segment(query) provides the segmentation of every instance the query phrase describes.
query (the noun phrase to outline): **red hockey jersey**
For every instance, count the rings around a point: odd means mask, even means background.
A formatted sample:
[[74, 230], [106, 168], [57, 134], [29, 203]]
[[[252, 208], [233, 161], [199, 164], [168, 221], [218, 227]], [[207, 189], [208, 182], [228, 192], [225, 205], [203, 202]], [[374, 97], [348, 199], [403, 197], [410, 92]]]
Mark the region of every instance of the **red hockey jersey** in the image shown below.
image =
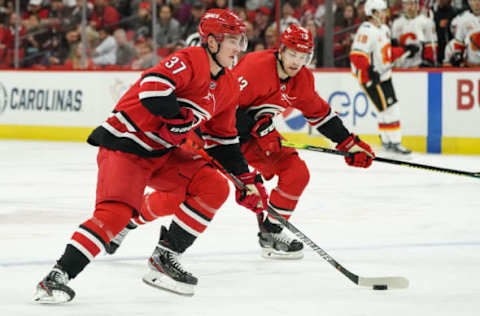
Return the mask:
[[318, 127], [335, 115], [331, 113], [329, 104], [320, 97], [315, 91], [313, 73], [304, 66], [297, 75], [286, 80], [280, 80], [277, 72], [275, 50], [267, 50], [248, 54], [242, 58], [233, 71], [239, 78], [241, 93], [240, 91], [239, 107], [256, 120], [263, 115], [270, 114], [274, 116], [282, 112], [288, 107], [292, 107], [300, 110], [312, 127]]
[[[239, 87], [236, 79], [229, 70], [224, 70], [215, 78], [211, 78], [208, 55], [203, 47], [192, 47], [180, 51], [164, 59], [156, 66], [145, 71], [139, 80], [133, 84], [118, 102], [109, 118], [91, 134], [88, 140], [90, 144], [124, 152], [132, 153], [146, 157], [154, 157], [164, 155], [173, 145], [161, 138], [157, 133], [162, 121], [156, 111], [161, 112], [161, 106], [165, 106], [165, 102], [171, 102], [170, 97], [175, 97], [180, 107], [187, 107], [193, 110], [196, 120], [196, 127], [203, 125], [210, 146], [227, 143], [238, 142], [235, 126], [235, 108], [238, 101]], [[146, 98], [150, 100], [148, 108], [144, 105]]]

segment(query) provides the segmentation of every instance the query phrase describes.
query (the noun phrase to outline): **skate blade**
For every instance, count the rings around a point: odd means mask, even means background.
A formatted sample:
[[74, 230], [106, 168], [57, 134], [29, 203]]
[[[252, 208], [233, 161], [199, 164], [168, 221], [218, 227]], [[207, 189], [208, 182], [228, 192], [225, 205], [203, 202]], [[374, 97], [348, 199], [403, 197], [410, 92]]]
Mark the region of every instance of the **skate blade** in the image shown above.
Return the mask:
[[65, 303], [70, 301], [74, 298], [62, 291], [54, 290], [52, 291], [52, 295], [50, 295], [44, 290], [37, 290], [37, 291], [34, 296], [34, 302], [40, 304], [60, 304]]
[[182, 295], [187, 296], [194, 296], [195, 285], [187, 284], [177, 281], [171, 278], [165, 274], [155, 271], [150, 271], [144, 275], [142, 279], [144, 283], [156, 288], [168, 291], [173, 293]]
[[406, 154], [395, 153], [390, 151], [385, 151], [385, 150], [380, 153], [382, 158], [395, 159], [395, 160], [408, 161], [412, 160], [412, 153]]
[[276, 250], [272, 248], [262, 248], [262, 254], [261, 252], [262, 257], [267, 259], [282, 260], [298, 260], [302, 259], [304, 255], [302, 250], [294, 252], [285, 252]]

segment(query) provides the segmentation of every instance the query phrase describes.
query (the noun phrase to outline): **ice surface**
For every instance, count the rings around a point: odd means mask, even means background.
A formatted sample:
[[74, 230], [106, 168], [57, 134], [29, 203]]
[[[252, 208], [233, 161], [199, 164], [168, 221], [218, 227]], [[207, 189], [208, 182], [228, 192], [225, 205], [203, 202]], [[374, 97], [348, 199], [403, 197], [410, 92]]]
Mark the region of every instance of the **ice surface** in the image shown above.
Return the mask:
[[[292, 219], [296, 226], [349, 270], [364, 277], [399, 275], [410, 279], [410, 288], [403, 290], [376, 291], [356, 286], [310, 249], [302, 261], [269, 261], [262, 258], [257, 244], [255, 215], [236, 205], [232, 196], [207, 230], [187, 252], [181, 260], [200, 280], [194, 297], [182, 297], [147, 286], [140, 280], [146, 268], [146, 260], [156, 243], [160, 224], [168, 224], [170, 219], [164, 218], [133, 231], [115, 256], [101, 256], [70, 284], [78, 294], [74, 301], [61, 306], [42, 306], [32, 303], [32, 296], [36, 285], [46, 274], [61, 254], [74, 229], [92, 214], [96, 180], [96, 148], [80, 143], [0, 141], [0, 316], [45, 315], [189, 315], [252, 315], [405, 316], [478, 315], [480, 308], [480, 179], [469, 178], [378, 163], [366, 170], [348, 167], [341, 157], [320, 153], [300, 152], [310, 167], [311, 180]], [[474, 171], [480, 170], [480, 158], [476, 156], [448, 156], [415, 154], [413, 161], [451, 168]]]

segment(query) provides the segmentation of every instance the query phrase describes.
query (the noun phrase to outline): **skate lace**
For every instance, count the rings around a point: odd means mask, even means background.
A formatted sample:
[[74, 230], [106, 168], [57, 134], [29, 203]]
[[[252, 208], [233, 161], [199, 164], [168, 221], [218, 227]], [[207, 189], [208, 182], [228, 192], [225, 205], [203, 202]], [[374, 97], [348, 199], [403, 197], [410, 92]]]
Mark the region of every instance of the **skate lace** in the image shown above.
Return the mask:
[[289, 246], [292, 241], [292, 239], [282, 231], [282, 232], [275, 234], [274, 232], [272, 235], [273, 239], [278, 242], [287, 244]]
[[68, 277], [67, 273], [55, 268], [56, 269], [53, 269], [48, 279], [57, 283], [64, 284], [66, 284], [68, 281]]
[[185, 270], [184, 269], [178, 260], [179, 257], [180, 256], [171, 252], [167, 252], [166, 257], [167, 255], [167, 259], [171, 266], [172, 266], [181, 273], [190, 275], [190, 273]]

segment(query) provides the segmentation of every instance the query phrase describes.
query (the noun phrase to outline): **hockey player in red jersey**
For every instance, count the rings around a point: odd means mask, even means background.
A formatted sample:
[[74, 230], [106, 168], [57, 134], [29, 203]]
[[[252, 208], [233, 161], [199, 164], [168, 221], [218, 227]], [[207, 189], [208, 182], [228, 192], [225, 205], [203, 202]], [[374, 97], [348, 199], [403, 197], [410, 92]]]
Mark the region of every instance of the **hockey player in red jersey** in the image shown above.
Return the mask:
[[[345, 128], [342, 122], [325, 101], [315, 92], [313, 75], [309, 69], [303, 66], [308, 64], [313, 52], [313, 41], [310, 31], [292, 24], [281, 36], [281, 46], [279, 50], [269, 50], [248, 54], [242, 58], [233, 71], [238, 77], [240, 88], [239, 110], [237, 112], [237, 127], [243, 144], [242, 149], [249, 164], [259, 171], [267, 181], [278, 175], [278, 186], [271, 192], [269, 205], [288, 220], [292, 214], [303, 191], [309, 180], [308, 168], [295, 149], [281, 146], [281, 136], [274, 127], [273, 118], [288, 107], [298, 108], [307, 119], [310, 125], [337, 144], [337, 150], [353, 152], [352, 156], [345, 158], [348, 165], [367, 168], [371, 165], [374, 154], [369, 146]], [[263, 256], [267, 258], [278, 258], [299, 259], [303, 257], [303, 245], [300, 241], [292, 239], [282, 231], [280, 223], [271, 217], [263, 218], [258, 236]], [[156, 191], [145, 196], [143, 207], [158, 216], [171, 215], [181, 201], [181, 197], [163, 192]], [[152, 219], [139, 216], [112, 241], [116, 249], [129, 230]]]
[[[267, 50], [246, 55], [233, 70], [239, 78], [241, 92], [237, 120], [237, 128], [241, 137], [242, 149], [249, 164], [258, 170], [267, 181], [278, 176], [278, 184], [270, 193], [269, 206], [288, 220], [291, 216], [309, 179], [308, 168], [295, 149], [281, 146], [282, 137], [275, 128], [273, 118], [289, 107], [299, 109], [312, 127], [337, 144], [337, 150], [352, 152], [351, 156], [345, 158], [347, 165], [366, 168], [371, 165], [374, 154], [369, 146], [347, 130], [340, 119], [331, 109], [328, 103], [321, 98], [315, 91], [313, 73], [306, 67], [313, 53], [313, 40], [309, 30], [292, 24], [281, 35], [281, 47], [277, 50]], [[280, 223], [268, 215], [261, 225], [258, 236], [263, 256], [267, 258], [303, 258], [303, 246], [301, 242], [291, 238], [283, 232]]]
[[204, 14], [199, 25], [199, 31], [204, 41], [203, 47], [193, 47], [182, 50], [168, 57], [156, 66], [145, 71], [137, 82], [124, 94], [107, 120], [93, 131], [87, 140], [91, 145], [100, 146], [97, 161], [99, 170], [98, 175], [95, 210], [92, 217], [82, 223], [72, 236], [63, 254], [49, 274], [38, 284], [35, 301], [41, 303], [62, 303], [72, 300], [75, 293], [66, 283], [78, 275], [135, 216], [141, 215], [147, 217], [154, 215], [141, 207], [145, 188], [147, 184], [160, 192], [169, 192], [183, 197], [175, 211], [175, 215], [168, 229], [162, 226], [159, 242], [148, 262], [150, 270], [143, 279], [147, 284], [182, 294], [192, 295], [198, 279], [183, 268], [178, 258], [206, 228], [228, 196], [229, 185], [216, 169], [178, 146], [199, 126], [208, 137], [208, 152], [247, 185], [248, 190], [236, 193], [237, 203], [256, 212], [263, 210], [268, 198], [260, 179], [254, 172], [250, 172], [241, 151], [235, 126], [235, 112], [238, 101], [239, 87], [237, 80], [228, 68], [241, 50], [246, 48], [245, 26], [235, 15], [225, 10], [213, 9]]

